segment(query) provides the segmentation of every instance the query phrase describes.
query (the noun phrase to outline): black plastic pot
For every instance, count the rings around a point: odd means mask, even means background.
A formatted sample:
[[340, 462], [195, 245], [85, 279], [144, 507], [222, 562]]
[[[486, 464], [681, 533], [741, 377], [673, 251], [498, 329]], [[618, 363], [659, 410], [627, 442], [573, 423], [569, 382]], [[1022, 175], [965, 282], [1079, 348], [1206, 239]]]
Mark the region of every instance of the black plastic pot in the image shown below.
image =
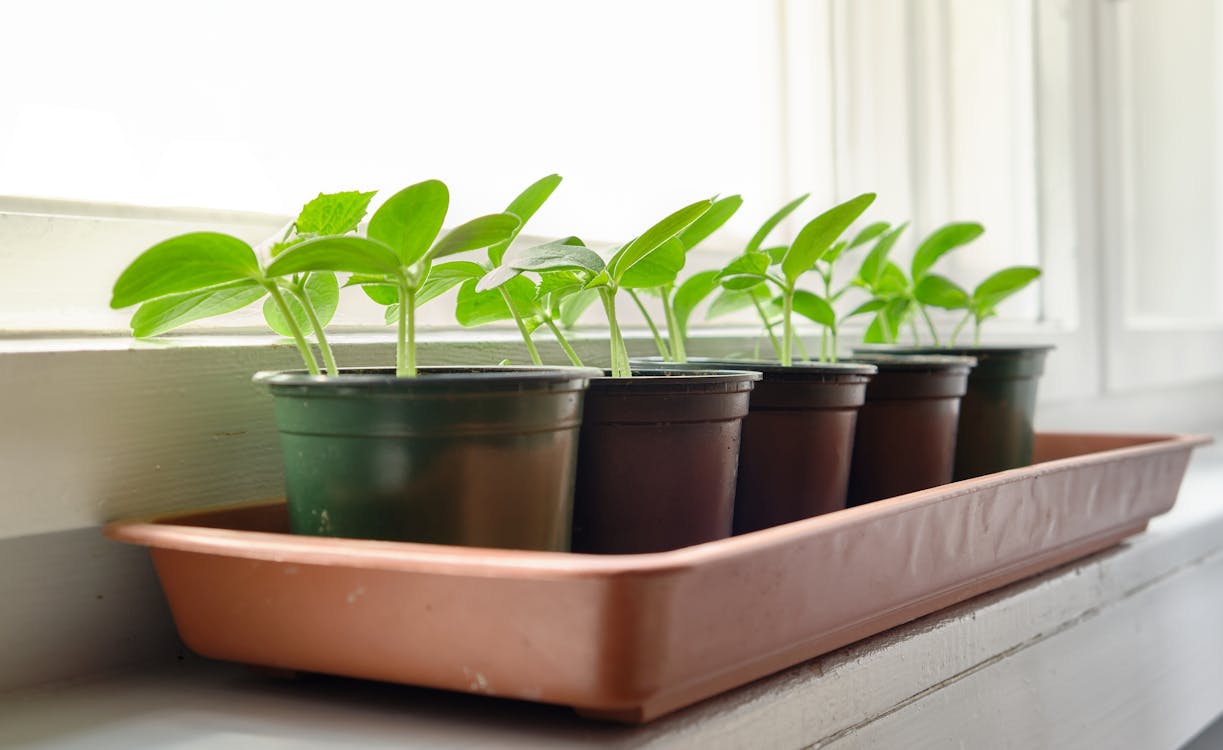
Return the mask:
[[600, 371], [586, 368], [489, 368], [422, 368], [419, 377], [399, 378], [389, 369], [347, 369], [338, 377], [312, 376], [302, 372], [260, 372], [254, 379], [271, 390], [282, 445], [291, 530], [302, 534], [539, 550], [568, 550], [578, 434], [582, 416], [582, 397], [590, 377]]
[[876, 370], [875, 366], [849, 363], [800, 363], [789, 367], [768, 361], [694, 358], [689, 363], [667, 367], [711, 367], [752, 370], [764, 376], [751, 394], [750, 412], [744, 421], [735, 506], [734, 533], [741, 534], [845, 508], [857, 411], [864, 401], [866, 385]]
[[742, 419], [748, 412], [749, 397], [759, 373], [706, 371], [681, 373], [667, 369], [635, 370], [633, 378], [595, 378], [590, 381], [581, 433], [574, 510], [573, 551], [594, 553], [641, 553], [668, 550], [728, 537], [731, 532]]
[[969, 376], [967, 392], [962, 401], [959, 421], [954, 479], [959, 480], [1029, 465], [1032, 459], [1033, 423], [1038, 385], [1050, 345], [1025, 346], [959, 346], [949, 347], [877, 346], [855, 347], [853, 352], [866, 354], [884, 352], [907, 356], [936, 354], [974, 357], [978, 363]]
[[877, 354], [857, 356], [854, 361], [876, 366], [879, 370], [867, 386], [865, 401], [858, 414], [848, 494], [848, 505], [854, 506], [948, 483], [952, 480], [961, 400], [967, 389], [967, 381], [975, 360], [968, 357], [932, 356], [904, 356]]

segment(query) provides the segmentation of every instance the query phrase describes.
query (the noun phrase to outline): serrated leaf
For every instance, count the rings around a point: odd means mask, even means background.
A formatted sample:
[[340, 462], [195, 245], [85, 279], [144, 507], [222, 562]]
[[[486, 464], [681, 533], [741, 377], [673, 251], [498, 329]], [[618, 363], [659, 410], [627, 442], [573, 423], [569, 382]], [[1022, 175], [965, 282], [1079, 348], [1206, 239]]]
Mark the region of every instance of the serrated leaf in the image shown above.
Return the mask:
[[404, 188], [389, 199], [372, 215], [367, 232], [369, 238], [376, 240], [391, 248], [398, 258], [398, 264], [407, 267], [424, 257], [441, 231], [448, 208], [449, 192], [443, 182], [436, 180], [429, 180]]
[[874, 193], [865, 193], [842, 203], [819, 215], [806, 224], [792, 243], [781, 264], [782, 272], [792, 286], [799, 277], [813, 266], [831, 246], [861, 215], [873, 202], [876, 197]]
[[131, 321], [133, 335], [139, 338], [155, 336], [194, 321], [224, 314], [245, 308], [267, 294], [267, 290], [255, 280], [242, 280], [205, 290], [163, 297], [146, 302], [138, 308]]
[[674, 283], [686, 260], [685, 247], [676, 236], [665, 242], [630, 268], [620, 280], [620, 286], [624, 288], [648, 290], [657, 287]]
[[467, 222], [451, 230], [427, 252], [425, 259], [433, 259], [468, 251], [485, 248], [512, 238], [522, 224], [517, 216], [505, 213], [482, 216]]
[[322, 193], [304, 205], [296, 221], [296, 231], [300, 234], [325, 235], [345, 234], [356, 229], [366, 213], [370, 202], [376, 192], [345, 191], [336, 193], [326, 194]]
[[698, 244], [726, 223], [737, 211], [741, 207], [743, 200], [739, 195], [732, 195], [715, 201], [706, 212], [681, 232], [678, 236], [685, 252], [691, 250]]
[[562, 295], [575, 292], [583, 287], [584, 283], [578, 274], [570, 271], [555, 271], [541, 275], [537, 293], [540, 298], [552, 294]]
[[949, 279], [937, 274], [927, 274], [915, 285], [914, 296], [919, 302], [925, 305], [951, 310], [966, 309], [971, 301], [966, 291]]
[[785, 205], [766, 220], [751, 239], [743, 251], [747, 254], [759, 251], [764, 241], [774, 228], [795, 210], [808, 198], [810, 194], [803, 194]]
[[1003, 300], [1020, 291], [1041, 276], [1040, 268], [1024, 266], [1016, 266], [1003, 269], [993, 274], [978, 285], [972, 294], [972, 300], [974, 307], [986, 306], [991, 307], [995, 306]]
[[400, 273], [398, 256], [390, 247], [376, 240], [353, 236], [335, 236], [309, 239], [292, 247], [279, 255], [266, 269], [267, 276], [276, 277], [311, 271], [330, 271], [394, 277]]
[[681, 331], [686, 337], [690, 318], [696, 307], [719, 287], [719, 271], [713, 270], [708, 270], [694, 274], [685, 280], [675, 291], [672, 306]]
[[561, 183], [562, 179], [559, 175], [553, 174], [541, 179], [529, 186], [510, 203], [504, 212], [517, 216], [520, 220], [520, 224], [510, 237], [499, 243], [489, 247], [488, 254], [490, 261], [495, 265], [501, 265], [503, 255], [526, 224]]
[[416, 305], [422, 305], [447, 291], [457, 285], [469, 280], [477, 280], [485, 275], [485, 268], [477, 263], [466, 261], [457, 261], [440, 264], [432, 267], [416, 295]]
[[805, 290], [796, 290], [792, 302], [794, 312], [826, 328], [836, 328], [835, 312], [829, 303], [821, 297]]
[[908, 226], [906, 222], [882, 234], [879, 239], [863, 261], [857, 275], [857, 280], [868, 289], [874, 291], [879, 281], [880, 276], [887, 264], [889, 255], [899, 237]]
[[919, 282], [933, 264], [948, 252], [980, 237], [985, 230], [980, 224], [968, 222], [953, 222], [938, 228], [922, 241], [914, 254], [911, 266], [911, 275], [915, 283]]
[[662, 219], [615, 253], [607, 265], [609, 276], [618, 285], [626, 272], [643, 258], [656, 250], [668, 240], [680, 233], [708, 210], [712, 204], [712, 200], [706, 199], [688, 205]]
[[[334, 274], [327, 272], [311, 273], [303, 286], [303, 292], [314, 309], [320, 324], [325, 327], [333, 317], [338, 305], [339, 295], [339, 284]], [[292, 330], [277, 304], [269, 297], [263, 305], [263, 313], [265, 321], [272, 330], [283, 336], [292, 336]], [[282, 295], [289, 310], [302, 334], [308, 336], [314, 332], [314, 328], [301, 302], [294, 293], [286, 293]]]
[[115, 283], [110, 306], [117, 309], [165, 296], [202, 290], [223, 284], [249, 279], [260, 279], [262, 275], [253, 249], [244, 241], [228, 235], [211, 232], [196, 232], [170, 238], [145, 250], [123, 271]]

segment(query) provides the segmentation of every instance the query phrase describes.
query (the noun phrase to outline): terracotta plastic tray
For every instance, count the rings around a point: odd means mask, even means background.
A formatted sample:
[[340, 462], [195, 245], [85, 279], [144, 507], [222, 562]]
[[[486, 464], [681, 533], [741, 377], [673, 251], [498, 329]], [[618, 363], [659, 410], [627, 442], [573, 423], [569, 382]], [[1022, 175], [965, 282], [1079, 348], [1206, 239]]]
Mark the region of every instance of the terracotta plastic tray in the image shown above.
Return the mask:
[[374, 679], [568, 705], [589, 716], [640, 723], [999, 586], [1108, 547], [1144, 529], [1149, 519], [1172, 508], [1192, 447], [1209, 442], [1204, 437], [1040, 434], [1035, 465], [944, 486], [720, 541], [663, 553], [617, 556], [511, 551], [285, 535], [284, 503], [267, 502], [144, 521], [113, 522], [105, 532], [114, 539], [148, 546], [184, 642], [201, 655], [257, 665]]

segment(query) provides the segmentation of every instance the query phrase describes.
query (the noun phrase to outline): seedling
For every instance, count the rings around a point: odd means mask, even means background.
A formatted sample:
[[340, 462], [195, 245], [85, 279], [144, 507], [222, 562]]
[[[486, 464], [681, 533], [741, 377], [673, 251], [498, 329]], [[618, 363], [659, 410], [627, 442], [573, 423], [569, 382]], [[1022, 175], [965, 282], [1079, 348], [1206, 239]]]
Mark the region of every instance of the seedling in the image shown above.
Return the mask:
[[[170, 238], [144, 251], [126, 268], [114, 285], [110, 307], [117, 309], [140, 304], [130, 323], [136, 337], [156, 336], [190, 322], [239, 310], [265, 298], [263, 312], [266, 323], [276, 332], [293, 338], [306, 366], [313, 375], [321, 372], [305, 338], [313, 332], [329, 374], [338, 374], [338, 368], [324, 332], [338, 305], [338, 284], [334, 273], [301, 273], [279, 278], [267, 272], [255, 250], [241, 239], [221, 233], [197, 232]], [[274, 257], [294, 245], [320, 235], [342, 235], [357, 229], [375, 192], [349, 192], [321, 195], [307, 203], [281, 239], [270, 246], [269, 254]]]
[[397, 332], [396, 373], [402, 377], [416, 376], [415, 317], [418, 307], [465, 280], [484, 276], [485, 268], [468, 260], [435, 265], [434, 260], [458, 253], [490, 247], [511, 239], [521, 224], [519, 217], [506, 213], [483, 216], [456, 227], [438, 239], [448, 210], [449, 191], [441, 181], [429, 180], [405, 188], [386, 201], [372, 216], [365, 236], [325, 236], [308, 239], [285, 250], [267, 267], [266, 275], [276, 278], [314, 272], [347, 272], [353, 274], [346, 285], [362, 285], [373, 300], [387, 306], [396, 305]]
[[614, 252], [607, 261], [573, 237], [520, 250], [510, 249], [505, 255], [501, 266], [488, 273], [476, 286], [476, 291], [486, 291], [507, 284], [524, 272], [534, 272], [541, 277], [539, 289], [549, 297], [549, 303], [561, 311], [568, 302], [579, 309], [591, 291], [596, 292], [606, 314], [610, 333], [611, 369], [613, 377], [631, 377], [627, 350], [617, 318], [616, 295], [622, 290], [652, 288], [673, 282], [675, 275], [675, 253], [683, 254], [676, 237], [712, 207], [713, 201], [707, 199], [691, 204], [666, 217]]

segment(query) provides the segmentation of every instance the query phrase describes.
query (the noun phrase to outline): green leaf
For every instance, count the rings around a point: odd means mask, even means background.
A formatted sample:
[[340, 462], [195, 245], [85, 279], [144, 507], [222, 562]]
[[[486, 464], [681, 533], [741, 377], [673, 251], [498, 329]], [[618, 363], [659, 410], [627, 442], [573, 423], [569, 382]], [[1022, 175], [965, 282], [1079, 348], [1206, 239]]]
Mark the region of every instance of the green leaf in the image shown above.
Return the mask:
[[823, 298], [805, 290], [796, 290], [793, 299], [793, 308], [794, 312], [807, 318], [824, 327], [836, 329], [836, 319], [835, 312], [829, 303]]
[[448, 209], [449, 195], [447, 187], [439, 180], [428, 180], [405, 188], [388, 199], [375, 213], [370, 221], [367, 233], [369, 238], [379, 241], [393, 250], [398, 259], [398, 265], [405, 267], [411, 266], [425, 255], [440, 232]]
[[485, 275], [485, 268], [477, 263], [466, 261], [457, 261], [440, 264], [432, 267], [416, 295], [416, 305], [422, 305], [447, 291], [457, 285], [469, 280], [476, 280]]
[[267, 291], [259, 282], [252, 280], [242, 280], [205, 290], [168, 296], [146, 302], [138, 308], [131, 321], [133, 335], [140, 338], [155, 336], [194, 321], [223, 314], [244, 308], [266, 295]]
[[877, 312], [887, 306], [887, 300], [879, 298], [874, 298], [861, 304], [846, 315], [844, 319], [852, 318], [861, 315]]
[[974, 307], [994, 307], [1002, 301], [1026, 287], [1042, 275], [1040, 269], [1035, 267], [1016, 266], [1003, 269], [993, 274], [978, 285], [972, 295], [972, 303]]
[[527, 248], [512, 248], [503, 257], [501, 266], [495, 269], [483, 278], [477, 288], [481, 291], [490, 289], [508, 280], [521, 271], [545, 272], [575, 270], [597, 275], [604, 270], [604, 262], [598, 254], [582, 245], [576, 236]]
[[276, 277], [310, 271], [346, 272], [395, 278], [400, 275], [399, 256], [387, 245], [379, 241], [355, 236], [330, 236], [310, 239], [296, 245], [279, 255], [266, 269], [267, 276]]
[[541, 275], [537, 293], [539, 298], [554, 294], [561, 296], [576, 292], [584, 287], [584, 282], [578, 274], [570, 271], [555, 271]]
[[969, 305], [970, 299], [967, 292], [948, 278], [937, 274], [927, 274], [917, 284], [914, 290], [914, 296], [921, 304], [951, 310], [966, 309]]
[[820, 259], [829, 264], [835, 264], [842, 254], [847, 248], [847, 242], [842, 240], [835, 243], [832, 246], [824, 255], [824, 256]]
[[904, 293], [909, 289], [909, 281], [900, 267], [891, 261], [886, 261], [873, 290], [877, 295], [886, 297]]
[[985, 231], [981, 224], [960, 222], [946, 224], [933, 232], [921, 243], [915, 252], [911, 266], [911, 275], [915, 283], [919, 282], [933, 264], [949, 251], [977, 239]]
[[719, 286], [719, 271], [713, 270], [708, 270], [694, 274], [684, 281], [675, 291], [672, 306], [682, 334], [687, 336], [688, 322], [695, 308]]
[[764, 282], [769, 264], [769, 256], [759, 251], [739, 256], [731, 260], [719, 273], [719, 281], [722, 286], [728, 289], [747, 289], [758, 285]]
[[566, 296], [560, 304], [560, 322], [564, 328], [569, 329], [573, 327], [581, 316], [599, 297], [598, 291], [593, 289], [584, 289], [576, 293]]
[[888, 301], [888, 303], [878, 314], [888, 343], [895, 343], [898, 339], [900, 330], [911, 311], [911, 301], [906, 298], [896, 298]]
[[427, 253], [426, 258], [431, 259], [483, 248], [511, 239], [521, 225], [520, 219], [513, 214], [502, 213], [483, 216], [467, 222], [451, 230]]
[[771, 231], [804, 202], [810, 194], [803, 194], [785, 205], [766, 220], [751, 239], [745, 249], [745, 254], [757, 252]]
[[496, 289], [477, 291], [475, 280], [467, 280], [460, 286], [456, 304], [455, 318], [463, 327], [473, 327], [493, 322], [512, 319], [513, 316], [500, 291]]
[[648, 289], [674, 283], [686, 260], [685, 247], [679, 238], [673, 237], [661, 245], [630, 268], [620, 280], [620, 287], [636, 289]]
[[857, 280], [868, 289], [874, 290], [887, 263], [889, 254], [899, 237], [908, 226], [906, 222], [882, 234], [879, 239], [863, 261], [857, 275]]
[[379, 305], [387, 306], [398, 303], [399, 299], [399, 291], [398, 287], [388, 284], [365, 284], [361, 287], [368, 297]]
[[762, 285], [749, 290], [733, 289], [724, 289], [711, 303], [706, 313], [706, 319], [711, 320], [748, 308], [754, 307], [755, 301], [768, 308], [766, 312], [772, 311], [773, 315], [780, 314], [780, 306], [774, 305], [767, 290]]
[[254, 250], [246, 243], [232, 236], [210, 232], [196, 232], [170, 238], [144, 251], [122, 273], [114, 285], [110, 307], [117, 309], [165, 296], [201, 290], [235, 281], [262, 278]]
[[325, 235], [345, 234], [356, 229], [366, 213], [369, 204], [376, 192], [345, 191], [337, 193], [325, 194], [321, 193], [315, 198], [304, 205], [296, 221], [296, 231], [300, 234]]
[[775, 265], [781, 262], [789, 248], [789, 246], [783, 245], [775, 246], [759, 251], [762, 253], [767, 254], [769, 261], [769, 265]]
[[[325, 327], [331, 321], [338, 306], [339, 296], [339, 284], [334, 274], [327, 272], [311, 273], [305, 282], [303, 291], [313, 307], [321, 325]], [[283, 336], [289, 337], [294, 334], [278, 305], [269, 297], [263, 304], [263, 314], [265, 321], [272, 330]], [[314, 328], [302, 304], [295, 294], [286, 292], [283, 296], [288, 308], [302, 334], [308, 336], [314, 332]]]
[[781, 263], [782, 271], [788, 281], [792, 285], [822, 257], [836, 240], [848, 229], [874, 201], [875, 193], [865, 193], [849, 200], [819, 215], [805, 225], [793, 242]]
[[552, 174], [537, 181], [528, 187], [513, 200], [506, 209], [505, 213], [513, 214], [520, 219], [520, 224], [510, 237], [501, 242], [489, 247], [488, 254], [490, 261], [495, 265], [501, 265], [503, 255], [526, 224], [561, 183], [562, 179], [559, 175]]
[[875, 222], [863, 228], [853, 239], [848, 245], [846, 249], [854, 249], [882, 236], [890, 227], [889, 222]]
[[685, 252], [690, 250], [722, 226], [735, 214], [742, 204], [742, 198], [736, 194], [715, 201], [706, 212], [681, 232], [678, 236]]
[[688, 205], [669, 215], [652, 226], [617, 252], [608, 263], [608, 272], [614, 282], [618, 285], [625, 273], [643, 258], [654, 251], [667, 241], [685, 229], [708, 210], [712, 204], [712, 200], [706, 199]]

